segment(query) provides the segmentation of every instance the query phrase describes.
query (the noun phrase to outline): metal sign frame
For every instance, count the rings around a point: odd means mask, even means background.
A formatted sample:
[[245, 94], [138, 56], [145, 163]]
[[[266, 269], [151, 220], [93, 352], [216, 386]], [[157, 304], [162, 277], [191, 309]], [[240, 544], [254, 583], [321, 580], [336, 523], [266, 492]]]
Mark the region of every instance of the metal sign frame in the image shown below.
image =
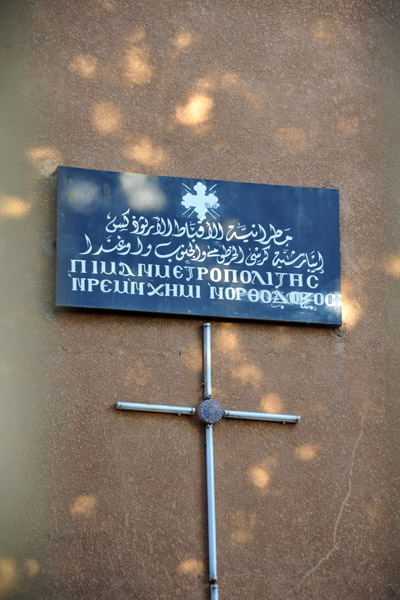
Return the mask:
[[339, 227], [339, 199], [338, 190], [130, 174], [65, 167], [58, 168], [57, 305], [225, 318], [341, 325]]

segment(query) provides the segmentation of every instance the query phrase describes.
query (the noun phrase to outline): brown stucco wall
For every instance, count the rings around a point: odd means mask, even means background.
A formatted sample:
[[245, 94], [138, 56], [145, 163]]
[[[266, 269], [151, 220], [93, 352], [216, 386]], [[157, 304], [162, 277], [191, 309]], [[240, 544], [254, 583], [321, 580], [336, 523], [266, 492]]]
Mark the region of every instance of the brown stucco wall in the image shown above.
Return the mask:
[[319, 187], [337, 187], [340, 191], [344, 325], [340, 329], [264, 324], [216, 322], [212, 325], [214, 394], [226, 408], [300, 413], [303, 421], [295, 427], [222, 421], [215, 431], [217, 517], [220, 599], [399, 599], [399, 458], [398, 357], [400, 252], [398, 244], [399, 148], [398, 122], [399, 4], [388, 0], [190, 0], [2, 1], [0, 27], [2, 116], [0, 202], [2, 419], [1, 424], [0, 598], [65, 599], [203, 600], [208, 598], [203, 429], [193, 418], [116, 413], [112, 407], [116, 400], [197, 405], [201, 399], [201, 320], [55, 309], [56, 167], [60, 164], [99, 169]]

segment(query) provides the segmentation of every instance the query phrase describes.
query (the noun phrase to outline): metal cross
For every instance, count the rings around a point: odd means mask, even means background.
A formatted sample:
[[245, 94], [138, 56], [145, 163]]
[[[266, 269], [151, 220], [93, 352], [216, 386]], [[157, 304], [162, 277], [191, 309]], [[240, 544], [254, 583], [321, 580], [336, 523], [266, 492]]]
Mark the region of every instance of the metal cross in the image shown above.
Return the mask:
[[[203, 394], [204, 398], [197, 411], [200, 420], [206, 424], [206, 463], [207, 485], [208, 529], [209, 576], [211, 600], [218, 600], [216, 528], [215, 504], [213, 433], [213, 426], [223, 418], [269, 421], [283, 423], [296, 423], [300, 420], [300, 416], [294, 415], [276, 414], [238, 411], [224, 410], [219, 402], [211, 397], [211, 328], [209, 323], [204, 323], [203, 328], [203, 358], [204, 388]], [[196, 409], [191, 407], [180, 407], [164, 405], [155, 405], [125, 402], [116, 402], [116, 409], [123, 410], [167, 413], [181, 415], [192, 415], [196, 414]]]

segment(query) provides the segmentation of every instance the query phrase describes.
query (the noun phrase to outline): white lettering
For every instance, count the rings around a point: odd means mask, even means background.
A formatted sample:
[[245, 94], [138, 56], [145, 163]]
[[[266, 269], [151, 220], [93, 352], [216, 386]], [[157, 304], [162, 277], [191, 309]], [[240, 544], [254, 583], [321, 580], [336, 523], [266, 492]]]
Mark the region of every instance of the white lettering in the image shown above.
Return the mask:
[[152, 283], [147, 283], [147, 285], [150, 291], [149, 291], [148, 295], [151, 296], [157, 295], [160, 296], [164, 296], [164, 293], [161, 291], [164, 286], [161, 283], [160, 285], [156, 287], [151, 284]]
[[85, 283], [86, 279], [84, 278], [79, 278], [73, 277], [72, 280], [72, 291], [85, 291]]
[[293, 291], [289, 293], [288, 298], [291, 304], [299, 305], [301, 302], [301, 293], [296, 291]]
[[109, 271], [107, 271], [107, 265], [106, 261], [100, 261], [100, 273], [103, 274], [109, 275], [113, 274], [115, 275], [117, 274], [116, 269], [116, 263], [114, 262], [110, 262], [109, 264], [111, 265]]
[[107, 288], [106, 286], [111, 286], [112, 284], [113, 283], [109, 280], [104, 280], [100, 281], [100, 288], [101, 292], [106, 293], [112, 292], [111, 291], [111, 287]]
[[266, 272], [267, 277], [267, 281], [266, 285], [272, 286], [273, 284], [272, 277], [272, 273], [270, 272]]
[[139, 263], [137, 268], [138, 274], [139, 277], [146, 276], [151, 278], [153, 275], [153, 266], [152, 264], [146, 265], [142, 263]]
[[229, 287], [225, 289], [225, 298], [229, 300], [233, 300], [237, 297], [236, 296], [235, 288], [231, 287]]
[[177, 279], [181, 279], [183, 276], [183, 267], [180, 265], [175, 265], [173, 269], [173, 276]]
[[203, 275], [209, 274], [208, 273], [208, 269], [204, 267], [198, 267], [197, 270], [197, 280], [203, 280]]
[[71, 259], [71, 272], [73, 273], [77, 272], [77, 266], [79, 262], [80, 264], [80, 273], [86, 273], [86, 260], [81, 260]]
[[268, 290], [261, 290], [260, 294], [260, 298], [261, 302], [266, 303], [270, 303], [272, 300], [272, 295], [270, 291]]
[[170, 296], [177, 297], [178, 295], [178, 284], [165, 284], [165, 296], [169, 297]]
[[[166, 278], [170, 278], [170, 267], [167, 265], [157, 265], [159, 264], [153, 266], [155, 266], [155, 271], [154, 275], [155, 277]], [[164, 268], [164, 272], [163, 276], [161, 273], [161, 269]]]
[[245, 271], [241, 271], [239, 275], [240, 279], [241, 282], [245, 284], [249, 284], [251, 281], [252, 280], [251, 273], [250, 271], [244, 270]]
[[[315, 275], [311, 275], [307, 277], [306, 283], [309, 288], [313, 289], [317, 288], [319, 284], [319, 280], [317, 276]], [[316, 280], [314, 285], [311, 284], [311, 279], [312, 279]]]
[[92, 292], [94, 286], [98, 286], [99, 284], [99, 279], [89, 278], [85, 281], [87, 281], [87, 290], [88, 292]]
[[[180, 295], [181, 297], [190, 298], [195, 298], [195, 288], [200, 288], [200, 286], [196, 286], [190, 285], [186, 286], [182, 284], [179, 285], [180, 291]], [[196, 297], [200, 297], [198, 296], [196, 296]]]
[[258, 302], [259, 300], [259, 293], [257, 289], [250, 289], [248, 292], [248, 298], [250, 301], [251, 302]]
[[125, 263], [121, 262], [119, 264], [119, 270], [118, 274], [124, 276], [130, 276], [135, 277], [135, 274], [130, 267], [130, 266]]
[[188, 274], [187, 278], [186, 276], [186, 281], [190, 281], [193, 277], [193, 274], [195, 267], [187, 266], [183, 267], [187, 270]]
[[219, 288], [214, 287], [216, 286], [211, 286], [209, 283], [210, 287], [210, 299], [214, 300], [215, 299], [217, 294], [219, 300], [223, 300], [224, 296], [223, 295], [223, 289], [219, 287]]
[[320, 306], [324, 303], [324, 297], [321, 293], [318, 293], [314, 294], [314, 303], [315, 305]]
[[[256, 271], [252, 271], [252, 278], [251, 283], [254, 284], [256, 283], [256, 279], [257, 280], [263, 285], [272, 285], [272, 280], [271, 283], [267, 283], [260, 274]], [[267, 275], [272, 275], [269, 273], [267, 273]]]
[[144, 283], [142, 282], [129, 282], [131, 283], [130, 288], [130, 294], [134, 295], [135, 294], [144, 295]]
[[[128, 290], [129, 282], [130, 281], [124, 280], [125, 281], [114, 280], [114, 288], [113, 292], [116, 293], [124, 294], [125, 293], [129, 293], [129, 288]], [[120, 284], [124, 285], [123, 286], [123, 289], [120, 289]]]
[[274, 287], [278, 288], [282, 286], [283, 284], [283, 277], [289, 275], [286, 273], [280, 272], [275, 274], [279, 277], [279, 281], [277, 286]]
[[[231, 269], [224, 269], [224, 282], [231, 283], [238, 283], [237, 272], [237, 270]], [[231, 277], [232, 275], [232, 279]]]
[[242, 300], [246, 295], [247, 297], [247, 291], [243, 288], [236, 288], [236, 300]]
[[273, 302], [276, 304], [290, 304], [289, 300], [278, 290], [273, 290]]
[[303, 275], [298, 273], [290, 273], [289, 276], [289, 285], [292, 287], [298, 286], [299, 287], [303, 287]]
[[336, 299], [334, 294], [327, 294], [325, 298], [325, 304], [330, 307], [336, 306]]
[[216, 268], [211, 269], [210, 272], [210, 278], [213, 282], [217, 282], [221, 281], [222, 277], [222, 273], [221, 269], [214, 267]]

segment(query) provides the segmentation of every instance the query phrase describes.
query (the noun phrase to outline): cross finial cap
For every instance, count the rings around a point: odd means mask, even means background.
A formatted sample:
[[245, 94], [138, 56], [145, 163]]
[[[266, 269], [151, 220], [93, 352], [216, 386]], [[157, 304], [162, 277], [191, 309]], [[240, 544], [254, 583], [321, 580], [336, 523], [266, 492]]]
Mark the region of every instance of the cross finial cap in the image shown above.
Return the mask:
[[198, 413], [200, 420], [208, 424], [214, 424], [218, 422], [222, 419], [224, 415], [224, 411], [220, 403], [214, 399], [210, 398], [203, 401], [200, 405], [198, 409]]

